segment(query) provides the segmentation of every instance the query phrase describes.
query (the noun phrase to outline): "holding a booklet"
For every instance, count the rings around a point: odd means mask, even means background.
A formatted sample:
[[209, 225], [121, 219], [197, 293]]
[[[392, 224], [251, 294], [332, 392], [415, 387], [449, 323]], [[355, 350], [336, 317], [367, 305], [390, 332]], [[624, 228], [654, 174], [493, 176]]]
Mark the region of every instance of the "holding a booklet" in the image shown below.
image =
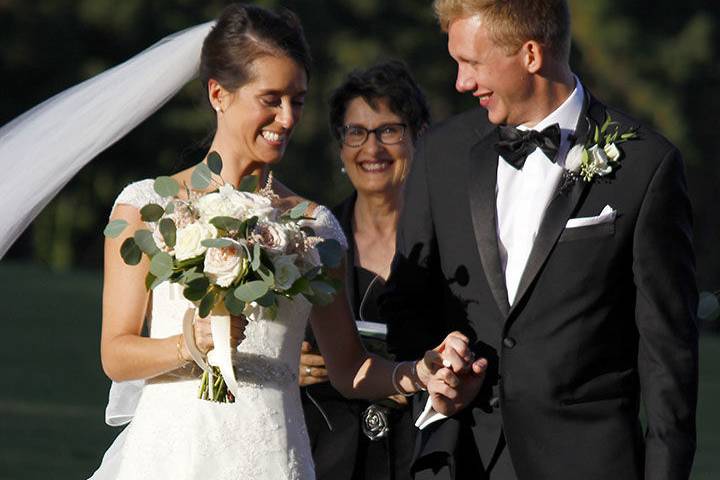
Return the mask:
[[[367, 351], [389, 358], [385, 340], [387, 329], [378, 311], [377, 300], [383, 289], [395, 251], [396, 228], [402, 204], [402, 187], [411, 162], [416, 140], [429, 122], [429, 111], [423, 95], [404, 65], [398, 62], [388, 62], [349, 75], [330, 100], [330, 122], [332, 131], [339, 143], [343, 169], [355, 189], [351, 196], [333, 210], [343, 229], [349, 244], [347, 258], [345, 292], [354, 313], [359, 332]], [[323, 358], [313, 342], [312, 333], [308, 332], [301, 357], [299, 375], [304, 409], [318, 480], [372, 479], [377, 480], [409, 480], [415, 433], [409, 399], [399, 395], [373, 402], [345, 399], [329, 384]]]

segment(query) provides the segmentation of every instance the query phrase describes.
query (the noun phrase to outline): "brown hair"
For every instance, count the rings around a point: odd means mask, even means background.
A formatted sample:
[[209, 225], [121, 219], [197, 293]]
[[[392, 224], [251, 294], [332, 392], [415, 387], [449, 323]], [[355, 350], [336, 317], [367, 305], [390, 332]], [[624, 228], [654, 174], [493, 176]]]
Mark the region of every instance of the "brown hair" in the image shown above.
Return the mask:
[[304, 69], [309, 79], [311, 66], [311, 54], [300, 21], [294, 13], [286, 9], [279, 9], [275, 12], [260, 7], [235, 3], [228, 6], [223, 10], [215, 25], [203, 42], [199, 72], [199, 77], [205, 92], [210, 78], [214, 79], [226, 90], [233, 91], [253, 79], [252, 63], [259, 58], [268, 55], [289, 57]]
[[434, 0], [433, 8], [443, 30], [447, 31], [451, 22], [455, 19], [477, 15], [481, 15], [486, 24], [495, 43], [516, 52], [526, 41], [535, 40], [546, 48], [557, 58], [567, 60], [570, 48], [570, 15], [567, 0]]

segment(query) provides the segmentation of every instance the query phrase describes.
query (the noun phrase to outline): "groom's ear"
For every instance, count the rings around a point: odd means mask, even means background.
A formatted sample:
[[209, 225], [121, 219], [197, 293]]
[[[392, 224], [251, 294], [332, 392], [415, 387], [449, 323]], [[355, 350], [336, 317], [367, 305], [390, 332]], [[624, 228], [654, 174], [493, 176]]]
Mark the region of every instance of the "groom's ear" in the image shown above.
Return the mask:
[[535, 74], [539, 72], [542, 68], [545, 60], [545, 49], [540, 43], [534, 40], [529, 40], [522, 45], [520, 53], [523, 63], [528, 72], [528, 73]]

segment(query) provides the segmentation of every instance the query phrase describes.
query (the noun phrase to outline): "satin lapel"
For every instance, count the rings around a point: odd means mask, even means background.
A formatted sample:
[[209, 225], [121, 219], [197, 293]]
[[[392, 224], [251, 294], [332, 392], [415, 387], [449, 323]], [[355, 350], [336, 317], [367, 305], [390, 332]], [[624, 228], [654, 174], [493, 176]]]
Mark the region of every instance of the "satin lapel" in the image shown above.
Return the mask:
[[[513, 306], [510, 310], [509, 315], [513, 313], [515, 309], [522, 301], [530, 286], [540, 271], [580, 201], [592, 185], [578, 178], [570, 188], [562, 189], [562, 179], [553, 197], [547, 208], [518, 287], [518, 289]], [[586, 117], [590, 117], [598, 124], [603, 124], [604, 107], [593, 98], [590, 93], [586, 90], [585, 104], [576, 129], [577, 138], [576, 143], [585, 143], [589, 133], [589, 123]]]
[[494, 298], [503, 316], [507, 316], [510, 309], [504, 275], [501, 267], [496, 228], [496, 186], [498, 154], [493, 147], [498, 140], [497, 130], [494, 129], [484, 135], [480, 141], [471, 149], [470, 154], [468, 193], [474, 232], [483, 269]]

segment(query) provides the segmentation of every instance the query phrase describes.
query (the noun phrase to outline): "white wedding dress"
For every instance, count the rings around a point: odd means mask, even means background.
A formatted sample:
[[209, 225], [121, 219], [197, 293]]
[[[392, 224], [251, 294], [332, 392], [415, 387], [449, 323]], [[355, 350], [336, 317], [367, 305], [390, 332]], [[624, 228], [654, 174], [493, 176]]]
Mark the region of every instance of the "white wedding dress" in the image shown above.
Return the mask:
[[[292, 300], [282, 299], [276, 320], [265, 319], [261, 312], [256, 316], [251, 316], [235, 364], [239, 388], [235, 403], [223, 404], [198, 399], [199, 378], [173, 378], [166, 375], [145, 382], [131, 422], [113, 443], [92, 479], [156, 480], [161, 479], [254, 480], [315, 479], [314, 468], [301, 405], [297, 380], [300, 348], [311, 306], [303, 297]], [[153, 289], [150, 325], [150, 337], [163, 338], [181, 333], [183, 315], [194, 305], [185, 299], [178, 285], [166, 282]], [[315, 220], [307, 221], [319, 237], [336, 239], [347, 249], [347, 242], [337, 220], [326, 207], [317, 207], [314, 214]], [[151, 202], [162, 204], [162, 199], [153, 191], [153, 180], [144, 180], [130, 185], [121, 194], [115, 202], [140, 207]]]

